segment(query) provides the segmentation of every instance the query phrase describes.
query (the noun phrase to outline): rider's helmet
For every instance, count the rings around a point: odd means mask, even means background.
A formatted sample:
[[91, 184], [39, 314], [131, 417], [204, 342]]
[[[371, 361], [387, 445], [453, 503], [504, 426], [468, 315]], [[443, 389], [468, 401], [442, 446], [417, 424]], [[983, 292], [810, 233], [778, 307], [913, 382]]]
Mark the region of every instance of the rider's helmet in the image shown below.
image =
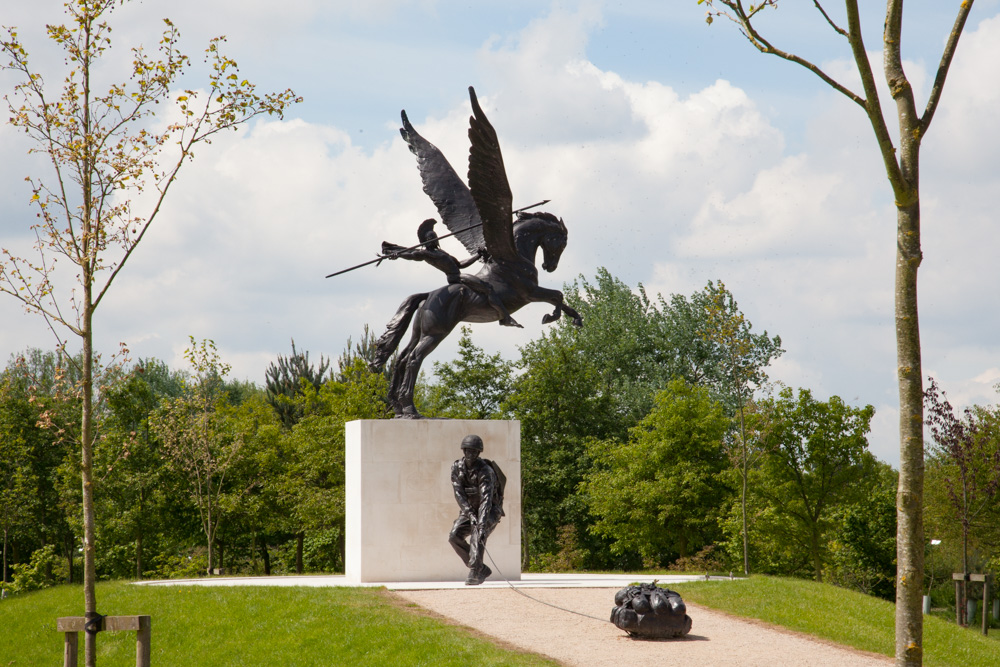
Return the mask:
[[436, 223], [436, 219], [426, 219], [418, 228], [417, 234], [419, 240], [427, 250], [435, 250], [439, 248], [438, 235], [432, 230]]

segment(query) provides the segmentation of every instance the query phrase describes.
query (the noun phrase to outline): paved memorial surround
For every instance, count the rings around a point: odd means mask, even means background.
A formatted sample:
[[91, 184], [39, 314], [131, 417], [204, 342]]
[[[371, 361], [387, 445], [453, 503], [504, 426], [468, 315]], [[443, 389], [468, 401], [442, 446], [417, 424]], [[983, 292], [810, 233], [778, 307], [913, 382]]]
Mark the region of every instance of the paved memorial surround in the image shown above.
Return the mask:
[[[469, 571], [448, 543], [449, 532], [459, 512], [451, 484], [450, 470], [454, 461], [462, 457], [461, 442], [468, 434], [477, 434], [484, 440], [483, 458], [494, 460], [504, 472], [507, 479], [503, 509], [506, 514], [488, 539], [488, 564], [510, 580], [520, 580], [521, 484], [520, 457], [520, 422], [507, 420], [359, 420], [346, 423], [345, 484], [346, 518], [345, 541], [345, 567], [347, 580], [354, 583], [387, 582], [465, 581]], [[496, 571], [489, 580], [501, 579]]]
[[[550, 657], [564, 665], [582, 667], [612, 667], [654, 665], [658, 667], [689, 667], [693, 665], [717, 667], [885, 667], [893, 664], [892, 658], [863, 652], [757, 621], [735, 617], [686, 602], [687, 610], [693, 621], [691, 633], [682, 638], [661, 640], [634, 640], [607, 620], [614, 605], [614, 591], [603, 588], [569, 588], [526, 591], [533, 600], [508, 587], [479, 590], [422, 590], [398, 591], [394, 594], [455, 623], [472, 629], [513, 646]], [[541, 604], [538, 600], [577, 612], [570, 613]]]
[[[524, 573], [518, 582], [488, 581], [477, 587], [467, 587], [461, 582], [370, 582], [361, 586], [386, 586], [397, 596], [449, 620], [518, 648], [549, 656], [563, 664], [584, 667], [656, 664], [663, 667], [699, 665], [746, 667], [882, 667], [893, 664], [893, 659], [859, 651], [751, 619], [738, 618], [686, 602], [694, 626], [685, 638], [653, 641], [633, 640], [607, 620], [614, 605], [614, 591], [632, 583], [656, 578], [660, 586], [705, 579], [703, 575], [592, 574], [550, 574]], [[344, 576], [307, 576], [231, 577], [134, 582], [141, 585], [258, 586], [357, 586]], [[734, 586], [742, 585], [742, 579], [729, 581], [729, 577], [711, 577]], [[541, 604], [538, 600], [578, 612], [570, 613]]]

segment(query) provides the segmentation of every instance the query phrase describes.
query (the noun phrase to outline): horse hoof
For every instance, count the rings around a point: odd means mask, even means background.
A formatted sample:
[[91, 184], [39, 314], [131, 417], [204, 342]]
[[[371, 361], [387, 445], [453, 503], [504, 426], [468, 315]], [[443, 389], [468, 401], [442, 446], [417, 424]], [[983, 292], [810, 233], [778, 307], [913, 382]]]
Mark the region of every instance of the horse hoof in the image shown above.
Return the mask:
[[555, 316], [551, 314], [545, 314], [542, 319], [542, 324], [547, 324], [557, 320], [559, 316]]
[[499, 324], [503, 326], [513, 327], [520, 328], [524, 328], [520, 324], [510, 317], [506, 318], [501, 320], [500, 319]]
[[582, 327], [583, 325], [582, 318], [577, 318], [573, 320], [573, 324], [577, 327]]

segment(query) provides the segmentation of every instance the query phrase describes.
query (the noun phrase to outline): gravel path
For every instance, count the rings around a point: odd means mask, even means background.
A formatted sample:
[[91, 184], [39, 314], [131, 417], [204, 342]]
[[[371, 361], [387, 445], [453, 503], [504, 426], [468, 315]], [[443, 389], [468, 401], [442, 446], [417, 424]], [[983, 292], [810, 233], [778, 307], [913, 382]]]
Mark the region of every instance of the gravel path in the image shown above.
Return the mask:
[[[893, 663], [891, 658], [862, 652], [754, 621], [736, 618], [688, 603], [688, 613], [693, 619], [692, 632], [683, 639], [652, 641], [633, 640], [606, 620], [597, 620], [551, 608], [508, 588], [394, 591], [394, 595], [477, 631], [522, 649], [545, 655], [566, 665], [582, 667], [636, 665], [698, 665], [754, 667], [826, 667], [884, 667]], [[602, 619], [609, 618], [615, 591], [607, 588], [578, 588], [574, 589], [530, 589], [527, 594], [542, 601]]]

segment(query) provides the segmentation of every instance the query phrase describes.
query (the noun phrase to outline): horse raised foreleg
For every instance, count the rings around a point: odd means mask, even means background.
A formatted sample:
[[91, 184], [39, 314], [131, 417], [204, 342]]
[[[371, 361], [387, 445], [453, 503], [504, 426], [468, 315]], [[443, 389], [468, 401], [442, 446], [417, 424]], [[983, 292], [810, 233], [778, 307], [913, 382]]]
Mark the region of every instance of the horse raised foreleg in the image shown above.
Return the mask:
[[577, 326], [582, 326], [582, 318], [577, 311], [564, 303], [563, 293], [559, 290], [550, 289], [536, 286], [531, 295], [531, 300], [535, 302], [542, 302], [549, 303], [555, 306], [554, 312], [544, 315], [541, 323], [546, 324], [558, 320], [563, 312], [573, 319], [573, 324]]

